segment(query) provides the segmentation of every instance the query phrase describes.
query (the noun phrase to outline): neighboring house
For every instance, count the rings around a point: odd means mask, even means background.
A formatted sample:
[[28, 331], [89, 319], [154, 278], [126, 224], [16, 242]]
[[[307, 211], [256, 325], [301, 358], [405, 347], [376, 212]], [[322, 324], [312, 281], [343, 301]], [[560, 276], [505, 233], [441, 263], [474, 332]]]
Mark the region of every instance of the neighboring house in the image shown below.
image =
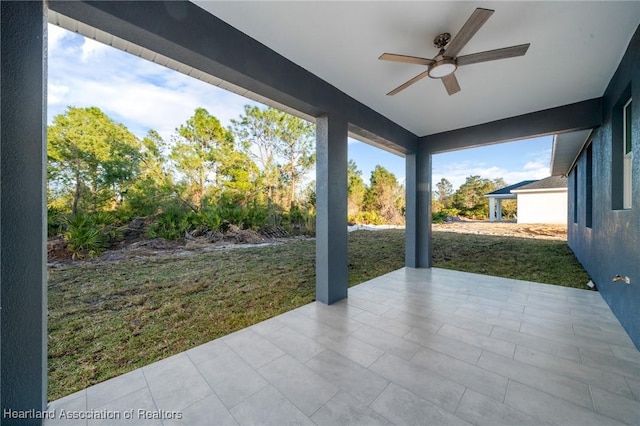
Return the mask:
[[503, 220], [502, 213], [502, 201], [506, 199], [515, 199], [518, 197], [511, 192], [513, 190], [537, 181], [533, 180], [526, 180], [494, 191], [483, 196], [489, 198], [489, 218], [490, 222], [501, 221]]
[[517, 223], [548, 223], [567, 224], [567, 208], [568, 204], [567, 187], [567, 179], [563, 177], [552, 176], [519, 187], [510, 191], [517, 196]]
[[517, 199], [517, 223], [550, 223], [567, 224], [567, 178], [552, 176], [544, 179], [523, 181], [494, 191], [485, 195], [489, 200], [489, 221], [493, 222], [502, 220], [502, 201], [506, 199]]

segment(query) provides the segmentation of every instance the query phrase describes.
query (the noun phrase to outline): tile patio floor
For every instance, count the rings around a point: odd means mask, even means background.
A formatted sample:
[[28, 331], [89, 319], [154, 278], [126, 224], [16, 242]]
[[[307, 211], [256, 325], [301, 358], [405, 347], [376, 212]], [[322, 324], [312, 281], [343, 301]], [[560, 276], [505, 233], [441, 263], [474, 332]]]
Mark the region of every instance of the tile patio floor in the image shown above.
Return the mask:
[[[126, 410], [135, 410], [132, 424], [199, 425], [271, 424], [366, 425], [389, 424], [428, 425], [485, 425], [554, 424], [581, 425], [640, 424], [640, 355], [598, 292], [594, 292], [445, 270], [401, 269], [350, 289], [348, 299], [331, 306], [313, 303], [51, 403], [49, 409], [123, 414]], [[170, 417], [171, 411], [181, 411], [182, 421], [137, 418], [139, 409]], [[45, 424], [86, 424], [86, 420], [73, 421], [56, 419]], [[91, 421], [87, 424], [121, 424], [127, 421]]]

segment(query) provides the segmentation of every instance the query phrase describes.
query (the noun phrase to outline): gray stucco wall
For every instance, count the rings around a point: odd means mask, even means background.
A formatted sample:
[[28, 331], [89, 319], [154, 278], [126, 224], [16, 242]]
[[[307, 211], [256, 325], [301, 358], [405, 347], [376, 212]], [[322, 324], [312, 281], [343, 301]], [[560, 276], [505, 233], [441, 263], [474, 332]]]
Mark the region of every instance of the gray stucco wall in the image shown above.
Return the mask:
[[46, 69], [42, 59], [46, 52], [46, 13], [42, 2], [4, 2], [0, 3], [1, 94], [0, 99], [0, 168], [1, 179], [0, 202], [0, 329], [1, 340], [0, 421], [1, 425], [41, 423], [36, 419], [15, 419], [4, 410], [20, 411], [41, 410], [46, 407], [46, 358], [47, 354], [46, 335], [46, 255], [44, 242], [46, 237], [45, 166], [45, 107]]
[[[640, 27], [638, 27], [618, 68], [607, 87], [603, 99], [603, 125], [593, 132], [592, 145], [593, 158], [592, 167], [593, 208], [592, 227], [586, 227], [587, 196], [587, 150], [583, 151], [569, 177], [568, 243], [597, 286], [603, 297], [609, 305], [638, 348], [640, 348]], [[620, 131], [620, 103], [627, 100], [630, 95], [633, 99], [632, 126], [633, 159], [632, 170], [632, 208], [627, 210], [618, 209], [614, 198], [621, 192], [620, 161], [622, 146]], [[617, 275], [629, 276], [632, 284], [613, 283], [612, 278]], [[574, 211], [577, 207], [577, 223], [574, 223]], [[574, 183], [577, 175], [577, 198]]]

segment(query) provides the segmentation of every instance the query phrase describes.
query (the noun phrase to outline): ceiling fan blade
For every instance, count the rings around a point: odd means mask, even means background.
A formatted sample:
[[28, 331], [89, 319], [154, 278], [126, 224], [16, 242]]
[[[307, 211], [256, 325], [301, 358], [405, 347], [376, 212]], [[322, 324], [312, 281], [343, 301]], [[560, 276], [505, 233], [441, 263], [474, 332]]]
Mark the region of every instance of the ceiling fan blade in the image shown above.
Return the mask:
[[431, 59], [424, 58], [405, 55], [394, 54], [388, 53], [384, 53], [377, 59], [397, 62], [418, 64], [421, 65], [429, 65], [435, 62]]
[[441, 79], [447, 91], [447, 92], [450, 96], [460, 91], [461, 90], [458, 82], [456, 78], [454, 73], [452, 73], [442, 78]]
[[484, 24], [494, 12], [494, 10], [479, 8], [477, 7], [458, 33], [449, 44], [445, 51], [444, 56], [452, 58], [456, 56], [475, 34]]
[[387, 96], [392, 96], [405, 89], [420, 80], [428, 76], [428, 70], [419, 74], [413, 78], [398, 87], [387, 94]]
[[530, 45], [529, 43], [525, 44], [487, 51], [461, 56], [457, 58], [457, 65], [460, 66], [496, 60], [503, 59], [525, 55]]

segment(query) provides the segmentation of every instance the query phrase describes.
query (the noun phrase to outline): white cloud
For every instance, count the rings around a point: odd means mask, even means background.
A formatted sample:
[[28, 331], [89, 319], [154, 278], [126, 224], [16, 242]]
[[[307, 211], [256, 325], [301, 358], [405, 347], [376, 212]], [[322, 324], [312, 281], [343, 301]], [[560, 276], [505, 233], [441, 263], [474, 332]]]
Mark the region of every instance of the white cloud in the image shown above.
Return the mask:
[[57, 50], [60, 46], [64, 38], [72, 36], [72, 34], [66, 30], [60, 27], [53, 25], [49, 24], [47, 33], [48, 47], [49, 52]]
[[538, 161], [528, 161], [523, 167], [524, 170], [535, 170], [545, 166], [542, 164], [542, 162]]
[[50, 34], [55, 34], [49, 46], [49, 119], [64, 112], [67, 106], [83, 107], [97, 106], [113, 119], [124, 124], [140, 138], [150, 129], [157, 130], [165, 139], [169, 139], [175, 128], [184, 123], [194, 112], [197, 107], [204, 107], [227, 127], [232, 119], [237, 118], [243, 113], [243, 106], [254, 102], [190, 77], [99, 43], [50, 25]]
[[444, 178], [450, 181], [454, 189], [456, 189], [465, 182], [466, 178], [473, 175], [478, 175], [484, 178], [492, 179], [503, 178], [507, 184], [513, 184], [525, 180], [536, 180], [549, 176], [549, 166], [539, 163], [534, 167], [534, 162], [529, 162], [520, 170], [510, 170], [506, 168], [498, 166], [488, 166], [483, 163], [467, 161], [453, 164], [447, 164], [445, 168], [441, 167], [434, 168], [433, 175], [433, 182], [434, 184]]
[[57, 85], [53, 83], [49, 83], [47, 88], [48, 90], [47, 97], [47, 101], [49, 105], [58, 105], [62, 103], [69, 91], [69, 87], [62, 85]]
[[81, 52], [80, 59], [81, 62], [86, 63], [92, 60], [98, 59], [103, 56], [107, 54], [108, 49], [112, 49], [112, 48], [102, 43], [96, 41], [92, 39], [84, 38], [84, 42], [80, 48]]
[[[508, 184], [513, 184], [526, 180], [535, 180], [548, 177], [550, 173], [551, 138], [546, 137], [520, 141], [463, 151], [456, 154], [448, 153], [434, 156], [433, 163], [434, 167], [433, 178], [434, 185], [442, 178], [448, 179], [456, 189], [465, 182], [466, 178], [473, 175], [478, 175], [484, 178], [493, 179], [502, 178]], [[465, 161], [459, 161], [462, 157]]]

